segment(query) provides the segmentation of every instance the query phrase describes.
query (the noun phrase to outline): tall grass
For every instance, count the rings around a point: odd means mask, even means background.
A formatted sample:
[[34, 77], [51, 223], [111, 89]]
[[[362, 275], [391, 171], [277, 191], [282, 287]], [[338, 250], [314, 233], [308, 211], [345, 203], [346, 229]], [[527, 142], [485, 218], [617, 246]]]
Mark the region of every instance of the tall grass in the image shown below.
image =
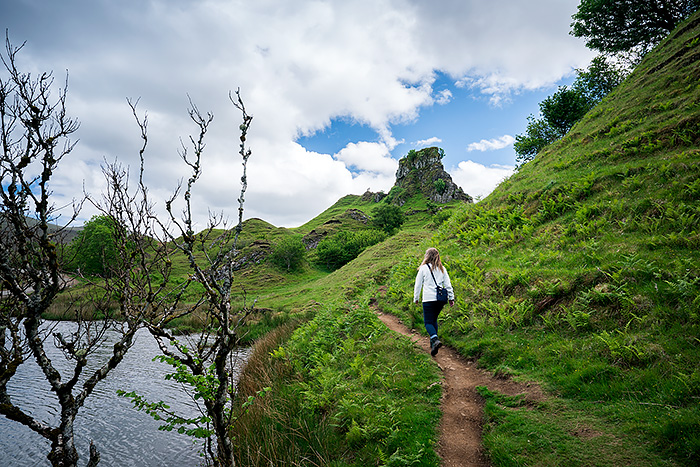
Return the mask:
[[271, 466], [318, 465], [355, 466], [384, 465], [437, 465], [438, 461], [434, 451], [437, 435], [435, 427], [440, 415], [439, 411], [440, 387], [436, 368], [426, 355], [418, 354], [408, 339], [392, 334], [378, 320], [375, 314], [365, 307], [321, 309], [313, 320], [298, 327], [290, 337], [291, 325], [272, 332], [258, 343], [239, 384], [239, 391], [242, 402], [268, 385], [272, 389], [262, 398], [256, 401], [238, 419], [232, 430], [239, 461], [242, 465]]

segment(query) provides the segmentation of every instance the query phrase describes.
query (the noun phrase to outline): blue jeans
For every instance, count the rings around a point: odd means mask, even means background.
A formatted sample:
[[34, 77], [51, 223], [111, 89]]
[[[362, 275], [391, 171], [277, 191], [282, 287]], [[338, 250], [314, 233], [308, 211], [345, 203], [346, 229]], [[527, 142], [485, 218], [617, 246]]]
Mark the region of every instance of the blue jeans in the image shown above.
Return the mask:
[[437, 336], [438, 330], [438, 316], [440, 312], [444, 306], [444, 303], [436, 301], [432, 301], [428, 302], [423, 302], [423, 312], [425, 329], [430, 337]]

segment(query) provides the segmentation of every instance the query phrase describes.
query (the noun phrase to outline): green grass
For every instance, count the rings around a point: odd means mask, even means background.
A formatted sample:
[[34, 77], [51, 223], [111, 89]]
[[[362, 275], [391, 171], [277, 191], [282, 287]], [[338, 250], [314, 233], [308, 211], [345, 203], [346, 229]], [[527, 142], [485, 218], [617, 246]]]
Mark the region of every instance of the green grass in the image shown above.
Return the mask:
[[346, 212], [351, 209], [356, 209], [362, 211], [366, 216], [371, 216], [371, 210], [378, 204], [371, 201], [362, 201], [361, 196], [355, 195], [346, 195], [320, 214], [307, 222], [301, 226], [294, 229], [297, 233], [306, 234], [315, 229], [319, 229], [325, 225], [327, 227], [335, 221], [343, 218], [347, 219]]
[[[620, 427], [620, 420], [608, 417], [609, 413], [602, 410], [599, 404], [586, 404], [558, 399], [534, 405], [525, 405], [521, 399], [505, 396], [490, 392], [485, 388], [479, 388], [480, 394], [486, 399], [484, 444], [489, 451], [494, 465], [505, 466], [539, 465], [544, 466], [607, 466], [614, 467], [626, 465], [673, 465], [650, 452], [654, 449], [646, 444], [650, 442], [644, 436], [627, 434]], [[617, 416], [625, 411], [625, 407], [616, 407], [613, 414]]]
[[[246, 414], [239, 419], [234, 429], [238, 452], [237, 459], [244, 465], [328, 465], [343, 466], [402, 465], [433, 466], [439, 462], [434, 450], [437, 440], [436, 426], [440, 417], [439, 406], [441, 388], [437, 369], [428, 356], [417, 352], [410, 341], [389, 331], [366, 305], [349, 308], [320, 308], [312, 320], [298, 327], [288, 340], [277, 340], [278, 347], [269, 344], [256, 348], [255, 365], [243, 379], [247, 387], [241, 389], [242, 400], [269, 384], [272, 390]], [[271, 369], [272, 375], [259, 373], [261, 367]]]

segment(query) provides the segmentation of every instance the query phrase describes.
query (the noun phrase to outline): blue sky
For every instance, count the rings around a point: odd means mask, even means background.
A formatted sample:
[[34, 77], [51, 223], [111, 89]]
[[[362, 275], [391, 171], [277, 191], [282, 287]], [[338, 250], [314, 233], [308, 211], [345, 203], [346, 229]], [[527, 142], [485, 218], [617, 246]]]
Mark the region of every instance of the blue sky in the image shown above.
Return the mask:
[[[398, 144], [389, 152], [397, 160], [406, 155], [409, 150], [437, 145], [445, 150], [444, 166], [459, 181], [465, 181], [464, 190], [476, 197], [483, 198], [495, 187], [498, 181], [512, 173], [516, 157], [512, 142], [515, 136], [525, 132], [528, 115], [537, 115], [540, 102], [555, 91], [557, 87], [571, 83], [572, 75], [564, 76], [556, 82], [512, 96], [505, 97], [504, 101], [496, 102], [479, 91], [456, 85], [454, 78], [437, 72], [433, 88], [438, 93], [448, 91], [449, 98], [444, 102], [421, 108], [415, 120], [391, 125], [391, 131]], [[350, 143], [360, 141], [381, 141], [379, 134], [369, 126], [346, 116], [332, 120], [329, 126], [310, 135], [301, 137], [295, 140], [307, 150], [335, 155]], [[460, 170], [459, 164], [470, 161], [486, 168], [472, 175], [477, 178], [486, 175], [486, 180], [477, 186], [469, 175]], [[358, 172], [352, 165], [351, 170]]]
[[[318, 214], [344, 195], [391, 189], [399, 159], [410, 150], [435, 145], [445, 149], [444, 165], [455, 181], [472, 196], [486, 196], [514, 167], [513, 137], [525, 130], [528, 115], [538, 113], [538, 103], [572, 78], [574, 68], [585, 68], [594, 54], [569, 34], [571, 16], [576, 10], [578, 0], [440, 0], [202, 0], [65, 0], [8, 0], [0, 5], [0, 24], [14, 43], [27, 42], [20, 55], [20, 66], [30, 72], [54, 71], [58, 84], [69, 74], [68, 113], [80, 119], [79, 142], [65, 165], [57, 171], [53, 184], [56, 206], [67, 205], [85, 191], [96, 197], [106, 188], [100, 167], [106, 159], [133, 166], [138, 162], [139, 133], [125, 99], [140, 99], [138, 111], [149, 113], [149, 142], [145, 180], [159, 209], [188, 172], [178, 155], [181, 142], [196, 130], [186, 116], [189, 96], [201, 110], [215, 114], [207, 140], [203, 174], [194, 195], [196, 221], [203, 228], [210, 210], [235, 219], [241, 167], [237, 152], [237, 129], [241, 117], [228, 100], [228, 92], [240, 88], [248, 110], [254, 117], [248, 140], [253, 153], [249, 162], [245, 217], [259, 217], [279, 226], [297, 227]], [[87, 204], [79, 219], [89, 219], [93, 213]]]
[[[497, 140], [505, 134], [515, 135], [524, 132], [528, 114], [537, 114], [539, 102], [555, 90], [556, 86], [548, 86], [542, 89], [525, 92], [512, 101], [498, 105], [491, 103], [486, 96], [472, 90], [457, 87], [449, 76], [440, 75], [433, 87], [439, 91], [448, 90], [452, 96], [449, 102], [420, 109], [418, 118], [414, 121], [392, 125], [392, 131], [395, 137], [401, 141], [391, 153], [398, 158], [403, 156], [410, 150], [425, 147], [421, 142], [426, 142], [436, 138], [440, 140], [428, 144], [442, 147], [446, 152], [445, 165], [455, 165], [467, 156], [479, 163], [488, 164], [513, 165], [515, 156], [511, 145], [499, 150], [483, 151], [474, 150], [468, 151], [469, 145], [482, 140]], [[302, 137], [297, 140], [300, 144], [310, 150], [335, 154], [349, 143], [355, 141], [377, 140], [378, 135], [372, 128], [346, 117], [334, 120], [330, 126], [307, 137]]]

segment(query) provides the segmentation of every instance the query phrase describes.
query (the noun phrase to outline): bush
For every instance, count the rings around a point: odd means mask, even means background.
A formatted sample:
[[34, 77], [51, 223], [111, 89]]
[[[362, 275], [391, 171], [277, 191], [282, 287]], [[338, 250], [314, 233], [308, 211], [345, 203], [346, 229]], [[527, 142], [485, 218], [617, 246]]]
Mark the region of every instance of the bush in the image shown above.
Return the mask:
[[375, 226], [383, 230], [387, 233], [390, 234], [399, 229], [405, 220], [404, 215], [400, 207], [392, 204], [384, 203], [374, 209], [372, 219]]
[[434, 181], [434, 187], [436, 191], [440, 194], [443, 194], [447, 188], [447, 185], [444, 179], [438, 179]]
[[332, 270], [339, 268], [356, 258], [366, 248], [382, 241], [387, 237], [383, 231], [372, 229], [354, 232], [344, 231], [323, 240], [319, 244], [317, 248], [317, 253], [319, 262]]
[[286, 268], [287, 271], [296, 270], [302, 263], [305, 257], [306, 249], [302, 241], [302, 235], [295, 235], [283, 239], [275, 244], [270, 259], [274, 264], [281, 268]]

